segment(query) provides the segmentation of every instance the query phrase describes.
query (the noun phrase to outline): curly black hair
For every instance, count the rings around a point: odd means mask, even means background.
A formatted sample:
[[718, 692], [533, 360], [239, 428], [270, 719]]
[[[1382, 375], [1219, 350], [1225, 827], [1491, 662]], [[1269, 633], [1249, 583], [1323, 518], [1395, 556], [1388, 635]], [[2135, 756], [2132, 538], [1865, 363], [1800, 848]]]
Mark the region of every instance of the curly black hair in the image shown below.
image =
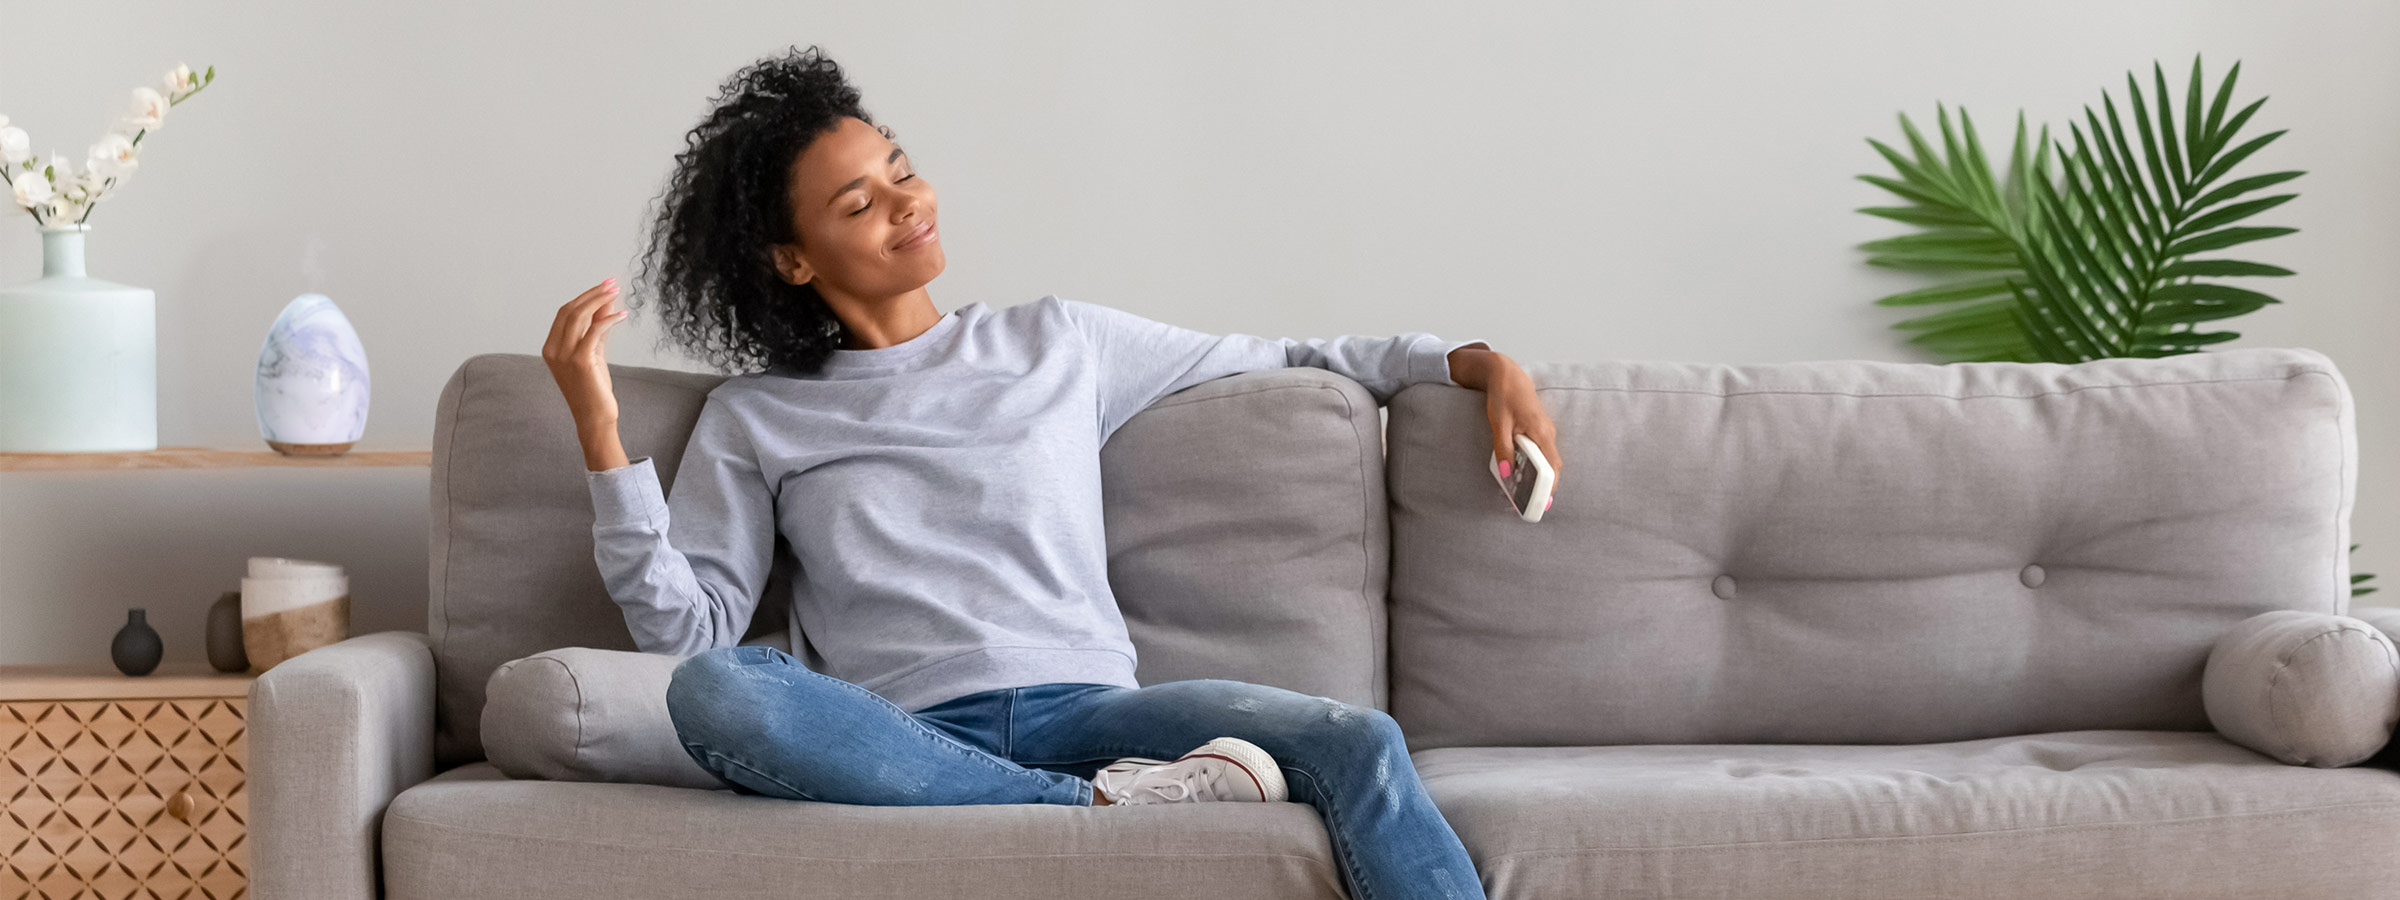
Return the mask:
[[874, 122], [838, 65], [815, 46], [753, 61], [723, 82], [703, 122], [687, 133], [673, 173], [656, 206], [635, 292], [657, 296], [665, 336], [725, 375], [785, 366], [803, 373], [816, 373], [847, 335], [847, 329], [813, 285], [785, 282], [774, 263], [772, 244], [799, 242], [788, 193], [793, 163], [816, 138], [838, 128], [842, 117], [857, 117], [891, 139], [891, 130]]

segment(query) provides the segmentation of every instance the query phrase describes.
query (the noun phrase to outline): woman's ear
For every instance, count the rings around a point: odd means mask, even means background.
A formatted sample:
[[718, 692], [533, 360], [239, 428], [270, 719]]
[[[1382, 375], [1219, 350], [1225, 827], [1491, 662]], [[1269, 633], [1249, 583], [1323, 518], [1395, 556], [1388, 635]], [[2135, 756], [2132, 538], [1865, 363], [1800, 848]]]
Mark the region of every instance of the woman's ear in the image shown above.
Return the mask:
[[787, 244], [781, 244], [773, 246], [773, 253], [775, 264], [779, 272], [788, 283], [795, 285], [805, 284], [813, 278], [813, 269], [799, 252], [796, 246]]

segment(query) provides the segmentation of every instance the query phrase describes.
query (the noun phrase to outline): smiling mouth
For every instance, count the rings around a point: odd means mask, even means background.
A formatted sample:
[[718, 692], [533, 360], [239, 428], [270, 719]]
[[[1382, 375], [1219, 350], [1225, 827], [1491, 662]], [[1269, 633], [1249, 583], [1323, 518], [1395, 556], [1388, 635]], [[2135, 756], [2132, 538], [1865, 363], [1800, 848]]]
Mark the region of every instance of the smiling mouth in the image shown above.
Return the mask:
[[932, 242], [938, 235], [938, 227], [936, 223], [928, 222], [921, 232], [897, 245], [894, 249], [903, 250], [913, 249]]

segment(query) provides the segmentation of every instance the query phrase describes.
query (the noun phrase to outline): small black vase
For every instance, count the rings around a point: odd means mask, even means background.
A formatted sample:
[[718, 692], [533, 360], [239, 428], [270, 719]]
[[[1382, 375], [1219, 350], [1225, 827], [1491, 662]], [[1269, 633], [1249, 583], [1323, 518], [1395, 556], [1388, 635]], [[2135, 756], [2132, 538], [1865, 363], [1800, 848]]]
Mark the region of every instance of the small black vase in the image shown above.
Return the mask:
[[134, 608], [129, 610], [127, 623], [116, 633], [111, 646], [112, 661], [119, 670], [128, 676], [144, 676], [154, 670], [160, 661], [163, 651], [162, 639], [146, 622], [144, 608]]
[[213, 669], [224, 672], [241, 672], [247, 670], [248, 665], [242, 629], [239, 590], [222, 593], [210, 610], [206, 627], [206, 652]]

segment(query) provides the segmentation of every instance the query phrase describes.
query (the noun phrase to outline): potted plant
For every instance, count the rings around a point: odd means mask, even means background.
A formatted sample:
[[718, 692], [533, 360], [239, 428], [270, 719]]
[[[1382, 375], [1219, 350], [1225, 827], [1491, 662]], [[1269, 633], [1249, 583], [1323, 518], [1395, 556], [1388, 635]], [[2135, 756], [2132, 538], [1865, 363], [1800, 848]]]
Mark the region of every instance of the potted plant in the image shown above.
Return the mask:
[[151, 450], [156, 448], [155, 292], [87, 277], [84, 265], [84, 241], [92, 208], [134, 174], [143, 137], [161, 127], [166, 110], [191, 98], [213, 81], [213, 66], [200, 74], [180, 65], [165, 75], [160, 86], [133, 89], [133, 109], [91, 149], [80, 173], [53, 153], [48, 164], [35, 160], [27, 133], [0, 115], [0, 168], [13, 202], [36, 221], [43, 239], [42, 278], [0, 292], [0, 452], [79, 452]]

